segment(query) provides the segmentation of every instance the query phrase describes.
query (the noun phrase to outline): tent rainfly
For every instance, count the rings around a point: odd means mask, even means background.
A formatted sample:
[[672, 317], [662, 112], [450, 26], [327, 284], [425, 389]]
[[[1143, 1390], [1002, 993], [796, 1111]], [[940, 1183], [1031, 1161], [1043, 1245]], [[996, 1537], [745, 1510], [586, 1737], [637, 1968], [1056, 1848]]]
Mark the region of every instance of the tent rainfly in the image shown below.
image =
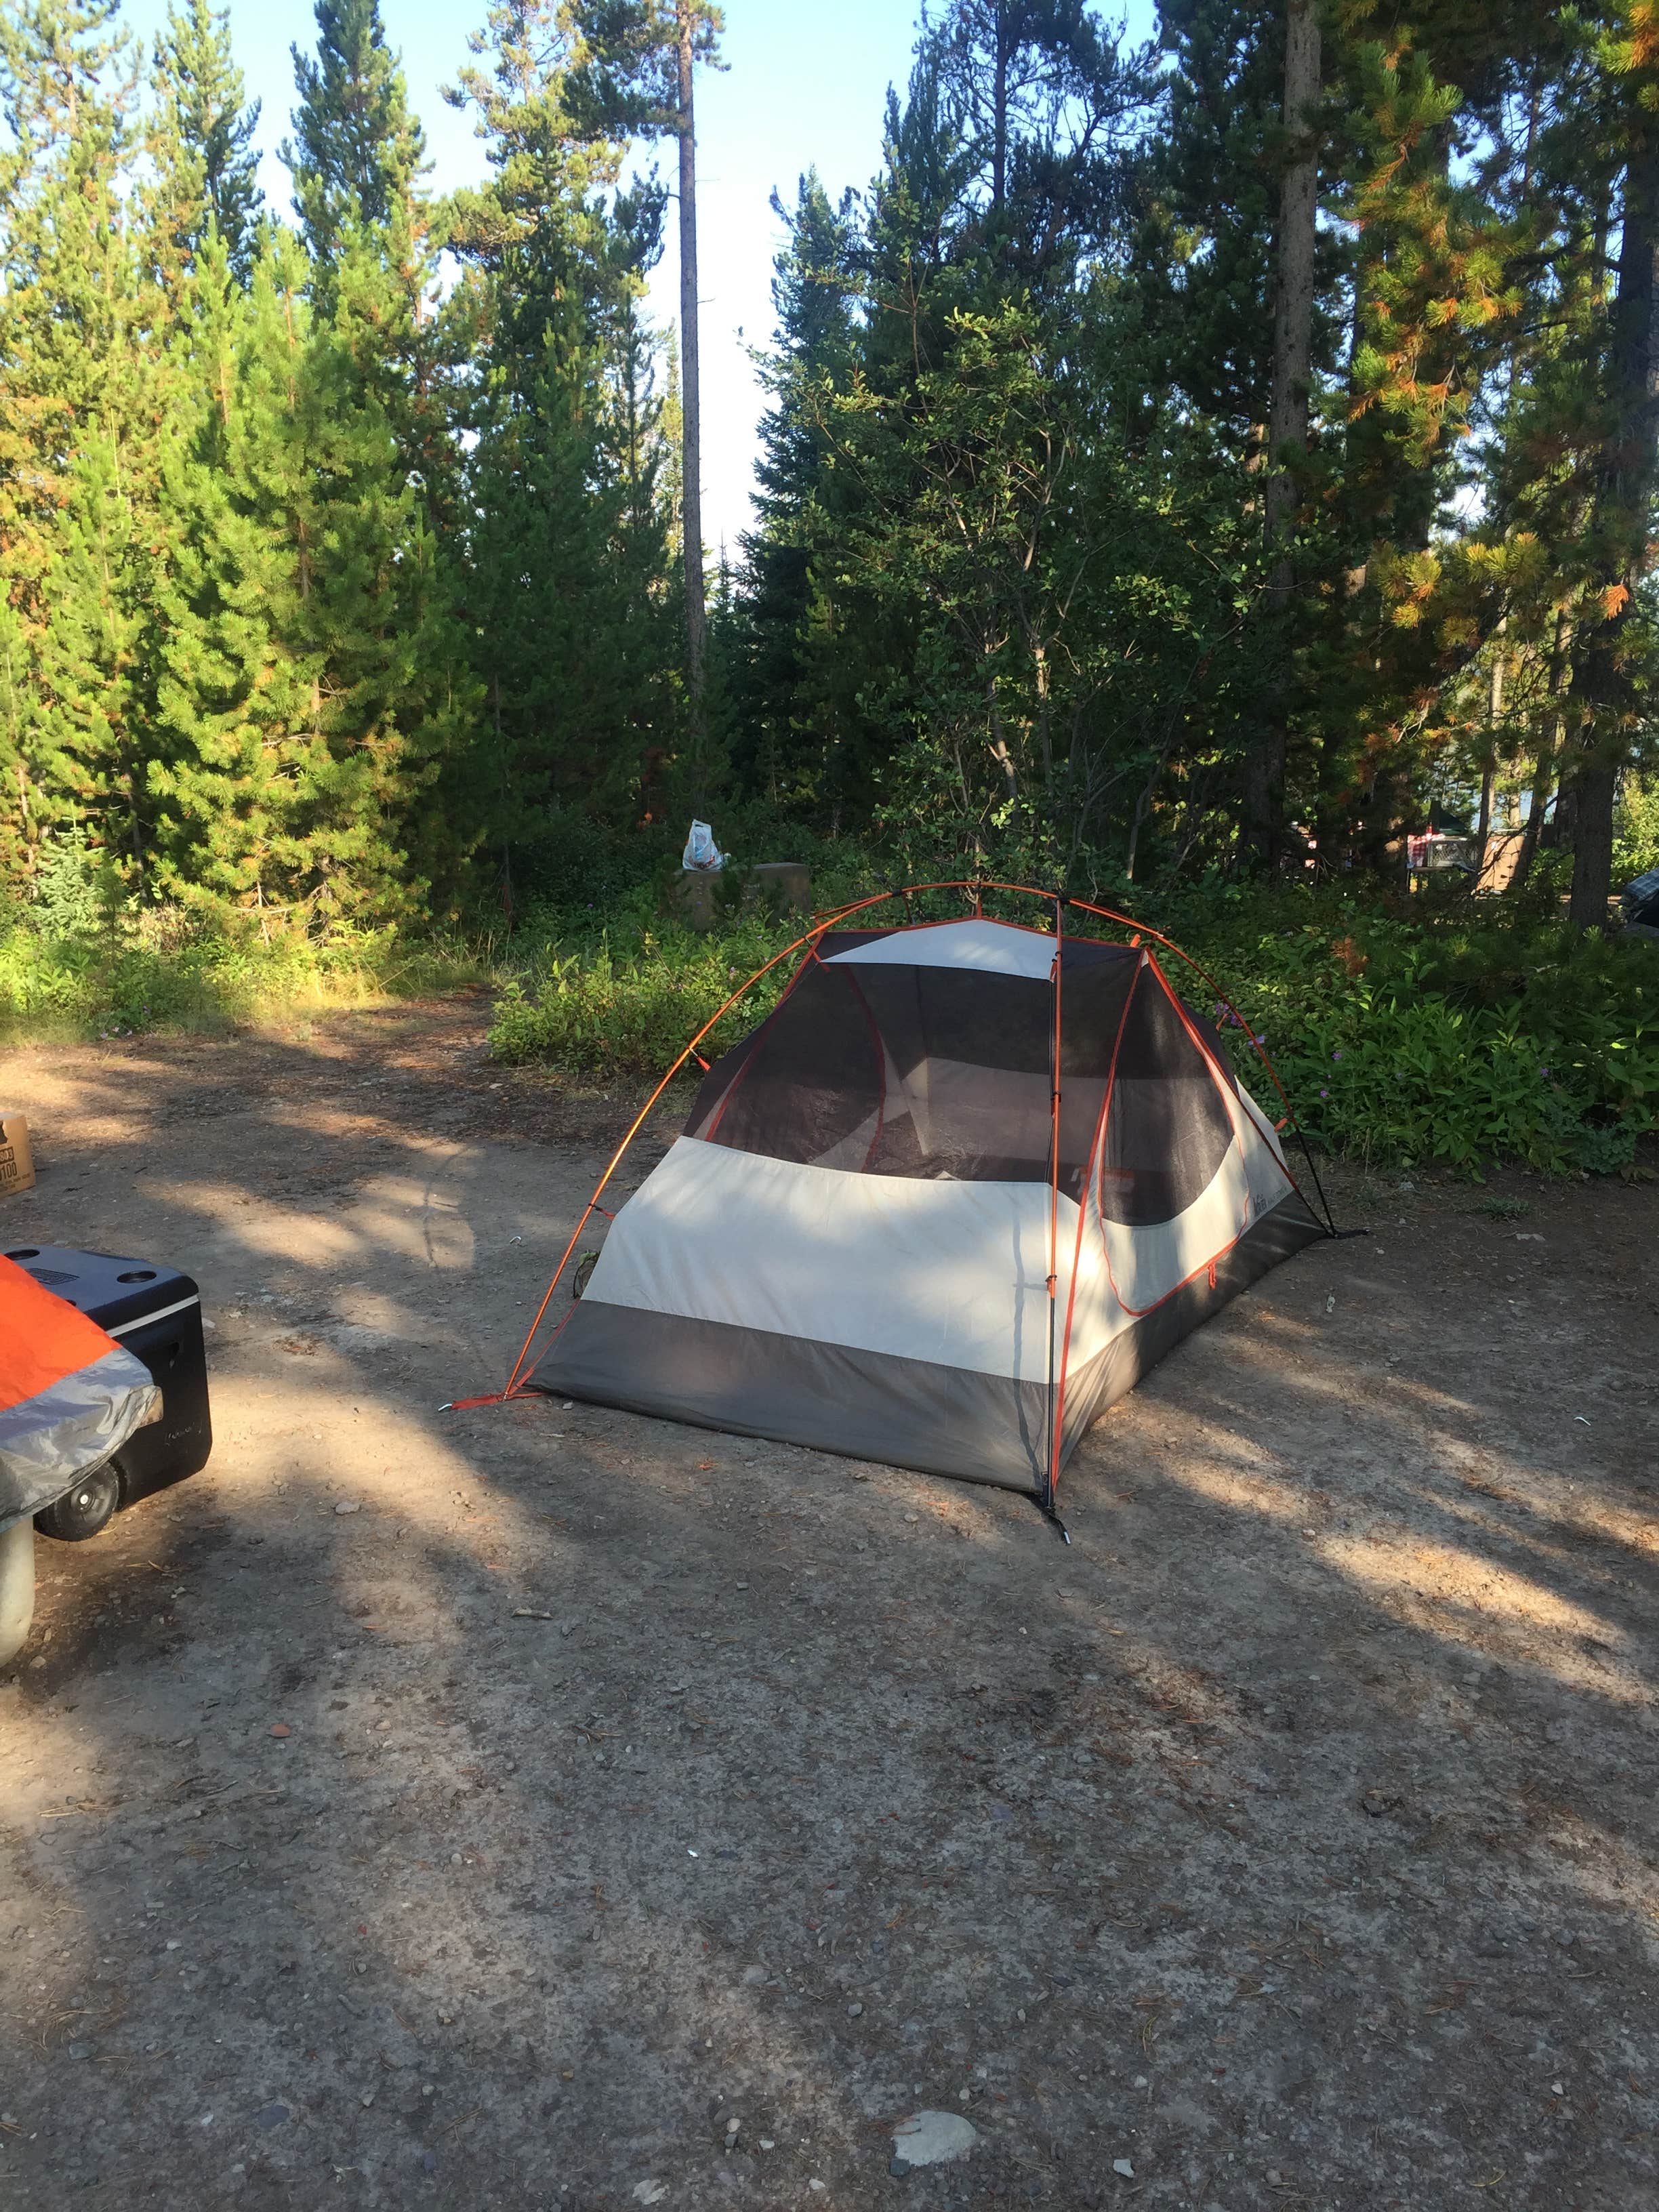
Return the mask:
[[683, 1135], [616, 1215], [582, 1294], [541, 1345], [535, 1328], [506, 1394], [538, 1391], [1029, 1492], [1050, 1512], [1064, 1462], [1091, 1423], [1184, 1336], [1274, 1264], [1328, 1231], [1291, 1182], [1276, 1130], [1237, 1079], [1215, 1031], [1182, 1002], [1150, 948], [1035, 930], [977, 915], [957, 921], [816, 933], [775, 1011], [707, 1071]]

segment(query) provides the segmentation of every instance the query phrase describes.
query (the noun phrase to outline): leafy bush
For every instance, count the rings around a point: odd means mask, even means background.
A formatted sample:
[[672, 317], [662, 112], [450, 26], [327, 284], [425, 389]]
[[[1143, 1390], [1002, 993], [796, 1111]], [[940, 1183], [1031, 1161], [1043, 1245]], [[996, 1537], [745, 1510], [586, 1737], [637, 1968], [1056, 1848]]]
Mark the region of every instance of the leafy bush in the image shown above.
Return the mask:
[[1633, 770], [1626, 772], [1615, 824], [1613, 879], [1615, 888], [1659, 864], [1659, 772], [1642, 775]]
[[[744, 917], [724, 929], [702, 937], [671, 926], [642, 933], [633, 952], [617, 953], [605, 936], [594, 949], [566, 952], [550, 945], [526, 973], [508, 979], [499, 1000], [490, 1043], [495, 1058], [507, 1062], [545, 1059], [580, 1075], [661, 1074], [749, 975], [800, 933], [799, 927], [760, 917]], [[781, 963], [754, 987], [698, 1049], [709, 1060], [769, 1012], [790, 970], [790, 963]]]
[[[1144, 918], [1187, 948], [1238, 1009], [1249, 1033], [1214, 1006], [1242, 1075], [1265, 1101], [1276, 1096], [1250, 1038], [1261, 1036], [1310, 1141], [1382, 1168], [1438, 1162], [1474, 1176], [1502, 1159], [1551, 1170], [1611, 1171], [1632, 1162], [1637, 1138], [1659, 1117], [1659, 959], [1653, 947], [1577, 936], [1561, 925], [1470, 902], [1395, 907], [1330, 892], [1264, 891], [1212, 885], [1173, 899], [1139, 901]], [[624, 926], [619, 940], [548, 942], [503, 994], [492, 1039], [500, 1059], [545, 1059], [587, 1078], [660, 1073], [745, 976], [797, 934], [798, 924], [745, 915], [701, 939], [679, 927]], [[764, 1017], [793, 967], [787, 961], [763, 979], [702, 1048], [708, 1059]], [[1174, 954], [1160, 956], [1182, 994], [1211, 1012], [1213, 992]], [[986, 908], [1030, 921], [1032, 902], [987, 896]], [[915, 915], [962, 910], [957, 893], [917, 902]], [[1078, 917], [1075, 927], [1122, 934]]]
[[[1249, 1033], [1214, 1002], [1214, 989], [1172, 954], [1161, 957], [1182, 995], [1217, 1016], [1242, 1074], [1267, 1103], [1276, 1097], [1250, 1039], [1263, 1039], [1310, 1140], [1380, 1168], [1438, 1162], [1477, 1177], [1489, 1164], [1513, 1159], [1545, 1170], [1606, 1172], [1630, 1166], [1638, 1136], [1659, 1125], [1659, 946], [1574, 934], [1549, 912], [1455, 896], [1406, 899], [1210, 883], [1173, 895], [1126, 894], [1138, 916], [1186, 948], [1237, 1008]], [[747, 977], [802, 933], [804, 918], [741, 904], [742, 864], [732, 867], [713, 933], [698, 937], [674, 917], [677, 852], [581, 879], [570, 857], [555, 892], [523, 908], [507, 940], [404, 939], [391, 930], [263, 935], [253, 917], [134, 908], [89, 850], [65, 839], [45, 866], [32, 906], [0, 914], [0, 1028], [107, 1032], [223, 1024], [301, 1006], [345, 1003], [493, 978], [502, 984], [491, 1040], [499, 1060], [548, 1061], [583, 1079], [659, 1074]], [[781, 838], [763, 822], [744, 827], [749, 853], [785, 849], [811, 865], [820, 911], [873, 888], [872, 861], [859, 850]], [[787, 959], [763, 977], [700, 1047], [709, 1060], [766, 1015], [794, 969]], [[1028, 923], [1047, 918], [1030, 899], [988, 894], [985, 908]], [[960, 892], [921, 896], [907, 908], [915, 920], [962, 913]], [[1120, 937], [1122, 930], [1074, 915], [1071, 927]]]
[[[1578, 935], [1558, 922], [1508, 917], [1468, 902], [1422, 919], [1326, 894], [1241, 899], [1231, 909], [1193, 910], [1188, 945], [1213, 973], [1236, 980], [1231, 995], [1267, 1048], [1310, 1139], [1380, 1166], [1439, 1162], [1471, 1173], [1505, 1158], [1550, 1171], [1609, 1171], [1630, 1164], [1638, 1135], [1655, 1127], [1659, 1109], [1659, 963], [1648, 945]], [[1244, 1037], [1228, 1027], [1236, 1060], [1248, 1081], [1261, 1065]]]
[[32, 919], [40, 935], [50, 943], [88, 944], [118, 926], [126, 898], [118, 877], [109, 860], [89, 846], [83, 830], [78, 827], [47, 842], [34, 882]]
[[[722, 826], [721, 841], [732, 855], [714, 886], [715, 926], [708, 934], [695, 933], [678, 919], [679, 844], [659, 852], [652, 872], [606, 896], [602, 878], [566, 875], [554, 896], [531, 903], [499, 958], [507, 972], [491, 1035], [493, 1055], [502, 1061], [547, 1060], [584, 1078], [661, 1073], [746, 978], [811, 927], [810, 916], [772, 908], [757, 894], [749, 870], [756, 859], [782, 857], [805, 863], [811, 871], [814, 902], [820, 913], [866, 896], [878, 888], [868, 855], [778, 824], [758, 810]], [[760, 980], [698, 1049], [709, 1060], [766, 1016], [793, 969], [787, 962]]]
[[48, 935], [36, 910], [0, 927], [0, 1033], [124, 1034], [158, 1028], [210, 1028], [304, 1006], [349, 1003], [477, 981], [489, 971], [466, 945], [441, 939], [404, 941], [392, 932], [339, 932], [321, 943], [294, 932], [273, 936], [167, 908]]

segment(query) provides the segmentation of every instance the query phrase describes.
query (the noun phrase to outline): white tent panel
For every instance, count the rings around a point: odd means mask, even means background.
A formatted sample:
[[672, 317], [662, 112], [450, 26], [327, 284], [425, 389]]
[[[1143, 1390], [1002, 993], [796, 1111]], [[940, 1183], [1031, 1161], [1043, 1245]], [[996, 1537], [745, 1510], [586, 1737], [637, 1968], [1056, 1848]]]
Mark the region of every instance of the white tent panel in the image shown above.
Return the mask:
[[1119, 1301], [1131, 1317], [1146, 1312], [1231, 1244], [1248, 1224], [1249, 1218], [1248, 1172], [1237, 1146], [1229, 1151], [1216, 1175], [1197, 1200], [1170, 1221], [1134, 1228], [1105, 1219], [1102, 1224], [1112, 1282]]
[[1228, 1099], [1237, 1138], [1205, 1190], [1181, 1213], [1161, 1224], [1133, 1227], [1101, 1218], [1101, 1227], [1115, 1297], [1129, 1317], [1142, 1316], [1227, 1250], [1256, 1220], [1290, 1194], [1291, 1187], [1273, 1133], [1263, 1124], [1258, 1109], [1249, 1112]]
[[1240, 1127], [1252, 1205], [1251, 1216], [1253, 1220], [1280, 1202], [1294, 1187], [1285, 1164], [1280, 1137], [1254, 1098], [1241, 1083], [1239, 1091], [1243, 1111], [1234, 1114]]
[[1052, 935], [981, 918], [972, 918], [956, 922], [900, 929], [886, 936], [831, 956], [824, 965], [873, 963], [958, 969], [1050, 981], [1057, 942]]
[[[1030, 1382], [1048, 1381], [1050, 1187], [1036, 1182], [963, 1182], [838, 1173], [683, 1137], [623, 1209], [611, 1229], [586, 1295], [601, 1302], [889, 1354]], [[1058, 1273], [1061, 1324], [1077, 1239], [1078, 1206], [1064, 1194], [1058, 1200]], [[1098, 1241], [1086, 1235], [1078, 1304], [1092, 1316], [1103, 1291]]]

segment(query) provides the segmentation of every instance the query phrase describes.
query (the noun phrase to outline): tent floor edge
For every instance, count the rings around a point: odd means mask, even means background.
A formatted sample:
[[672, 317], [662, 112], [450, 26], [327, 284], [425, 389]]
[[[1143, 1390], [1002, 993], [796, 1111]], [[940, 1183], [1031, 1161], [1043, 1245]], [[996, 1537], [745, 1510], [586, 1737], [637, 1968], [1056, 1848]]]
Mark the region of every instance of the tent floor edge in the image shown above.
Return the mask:
[[986, 1486], [1042, 1498], [1048, 1398], [1043, 1385], [914, 1358], [642, 1308], [615, 1306], [590, 1292], [525, 1384], [531, 1390], [611, 1406], [650, 1417]]

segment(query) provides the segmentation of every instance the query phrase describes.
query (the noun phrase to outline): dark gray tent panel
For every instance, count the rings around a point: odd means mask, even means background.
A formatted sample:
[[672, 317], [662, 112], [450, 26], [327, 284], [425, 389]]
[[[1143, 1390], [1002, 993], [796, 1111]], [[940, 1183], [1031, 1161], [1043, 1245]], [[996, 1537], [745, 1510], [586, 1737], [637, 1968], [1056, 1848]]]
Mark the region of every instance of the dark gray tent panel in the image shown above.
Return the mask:
[[822, 936], [772, 1015], [708, 1071], [682, 1137], [616, 1217], [586, 1291], [516, 1386], [1015, 1488], [1051, 1501], [1057, 1471], [1088, 1425], [1182, 1337], [1268, 1268], [1326, 1231], [1292, 1185], [1275, 1131], [1231, 1073], [1215, 1034], [1182, 1005], [1148, 951], [975, 919]]

